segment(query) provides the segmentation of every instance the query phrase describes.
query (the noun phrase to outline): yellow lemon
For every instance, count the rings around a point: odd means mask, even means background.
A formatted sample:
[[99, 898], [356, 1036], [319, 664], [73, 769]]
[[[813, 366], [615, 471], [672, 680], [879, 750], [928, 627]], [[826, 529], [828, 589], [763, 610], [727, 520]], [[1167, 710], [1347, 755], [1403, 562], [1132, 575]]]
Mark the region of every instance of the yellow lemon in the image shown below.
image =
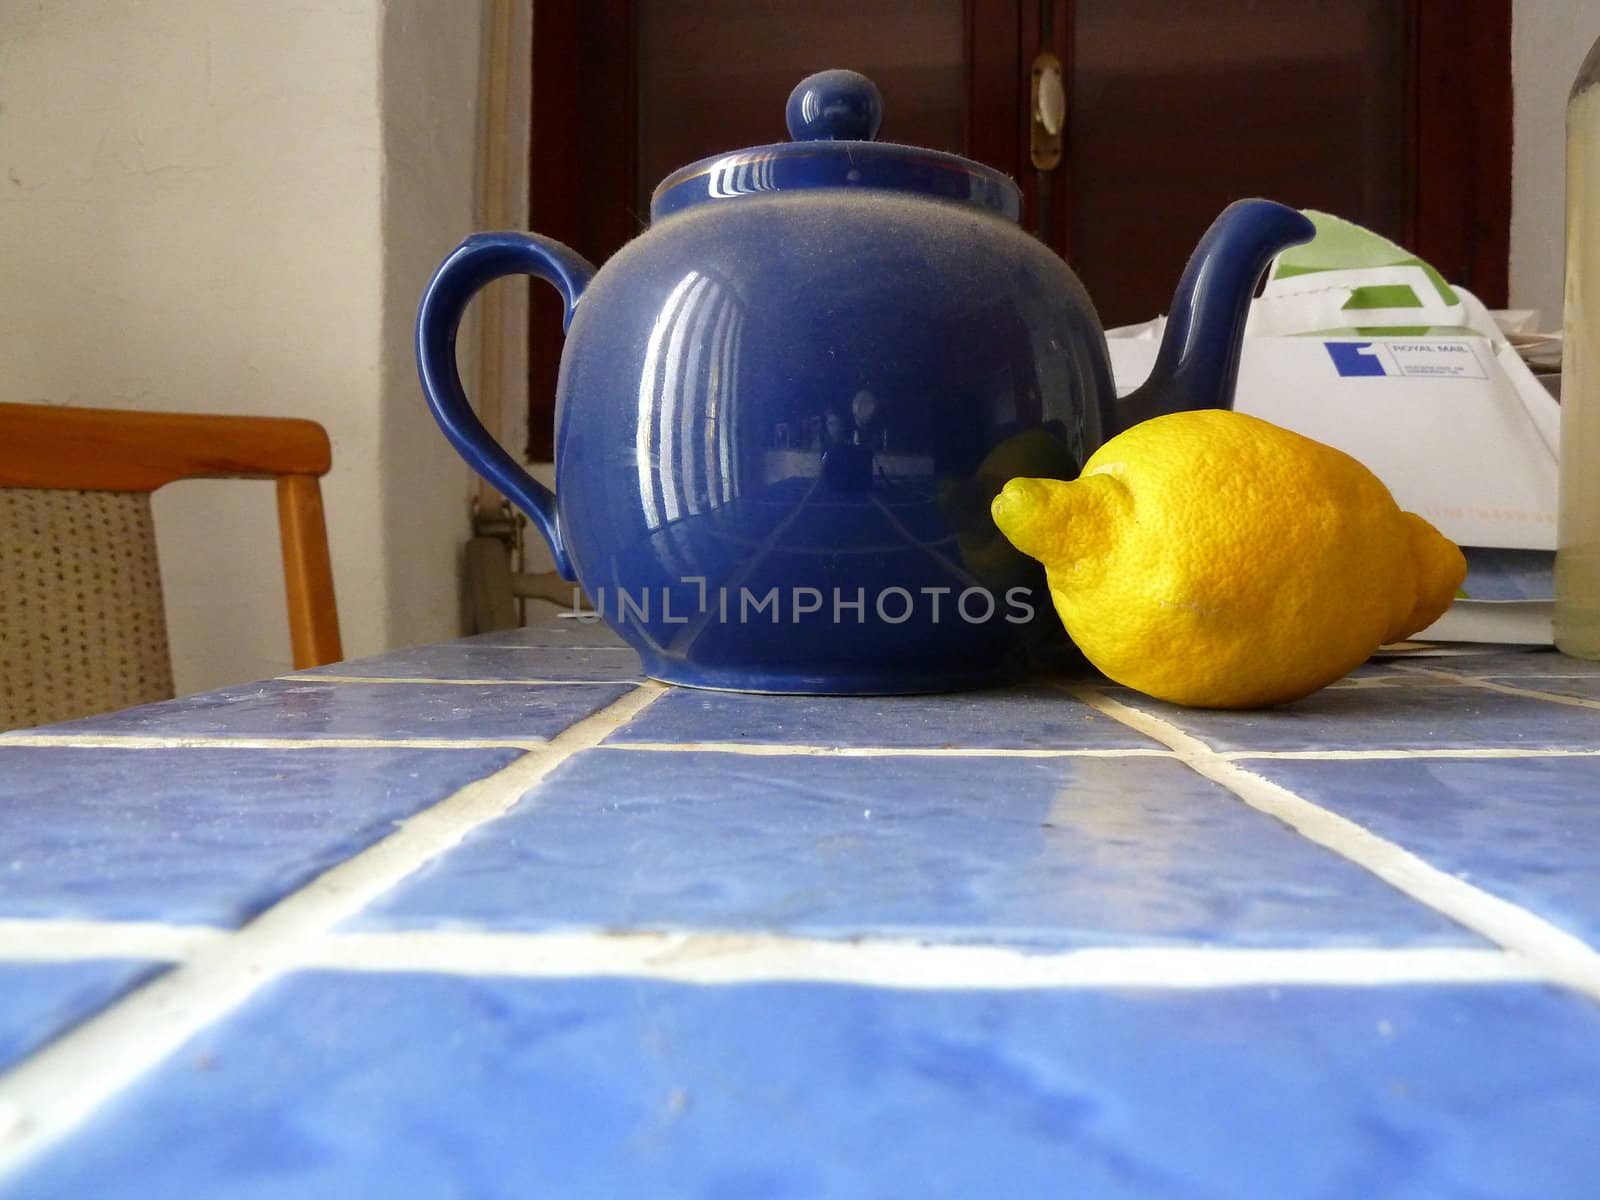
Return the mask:
[[1161, 699], [1203, 707], [1252, 707], [1294, 700], [1332, 682], [1363, 662], [1380, 645], [1431, 625], [1447, 608], [1466, 574], [1461, 551], [1419, 516], [1401, 511], [1384, 485], [1355, 458], [1257, 418], [1228, 411], [1200, 409], [1142, 422], [1105, 443], [1088, 461], [1077, 481], [1013, 478], [995, 499], [991, 511], [999, 528], [1019, 549], [1043, 562], [1054, 602], [1068, 632], [1089, 660], [1110, 678]]

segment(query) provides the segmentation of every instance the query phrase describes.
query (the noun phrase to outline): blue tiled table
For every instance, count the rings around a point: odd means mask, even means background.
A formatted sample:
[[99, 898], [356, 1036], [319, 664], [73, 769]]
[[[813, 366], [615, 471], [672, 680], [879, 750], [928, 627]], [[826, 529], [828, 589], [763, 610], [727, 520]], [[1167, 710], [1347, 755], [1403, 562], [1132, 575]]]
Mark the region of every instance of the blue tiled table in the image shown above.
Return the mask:
[[637, 677], [637, 660], [599, 627], [568, 622], [384, 656], [0, 739], [0, 1196], [933, 1197], [1596, 1197], [1600, 1185], [1600, 668], [1541, 651], [1388, 659], [1303, 702], [1264, 713], [1177, 710], [1098, 680], [1056, 680], [1001, 692], [895, 699], [776, 698], [669, 690]]

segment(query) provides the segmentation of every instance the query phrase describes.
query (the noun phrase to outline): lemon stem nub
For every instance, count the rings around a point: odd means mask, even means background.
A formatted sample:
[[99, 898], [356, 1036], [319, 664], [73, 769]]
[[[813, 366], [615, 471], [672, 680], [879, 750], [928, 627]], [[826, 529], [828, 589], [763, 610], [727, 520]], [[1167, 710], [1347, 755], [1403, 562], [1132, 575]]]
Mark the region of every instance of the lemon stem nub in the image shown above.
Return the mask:
[[1041, 561], [1047, 568], [1082, 556], [1087, 549], [1103, 548], [1111, 532], [1107, 505], [1126, 501], [1127, 495], [1121, 481], [1110, 475], [1094, 475], [1071, 482], [1052, 479], [1016, 478], [1008, 482], [994, 500], [990, 510], [999, 529], [1020, 551]]

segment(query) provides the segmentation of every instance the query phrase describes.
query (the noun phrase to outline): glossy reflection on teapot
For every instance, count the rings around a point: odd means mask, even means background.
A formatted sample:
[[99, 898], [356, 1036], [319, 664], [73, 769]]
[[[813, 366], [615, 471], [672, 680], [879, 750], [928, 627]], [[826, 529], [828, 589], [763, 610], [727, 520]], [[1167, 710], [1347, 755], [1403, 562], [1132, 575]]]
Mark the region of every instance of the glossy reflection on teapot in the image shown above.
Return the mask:
[[[1186, 272], [1152, 381], [1122, 402], [1115, 400], [1102, 331], [1086, 294], [1066, 265], [1017, 226], [1019, 192], [1005, 176], [955, 155], [873, 142], [882, 102], [864, 77], [834, 70], [801, 82], [787, 105], [792, 142], [721, 155], [680, 169], [655, 189], [651, 227], [596, 271], [571, 249], [535, 235], [500, 233], [471, 237], [442, 264], [424, 296], [418, 323], [418, 364], [428, 401], [448, 437], [473, 466], [525, 509], [549, 542], [562, 575], [580, 582], [604, 620], [639, 652], [651, 677], [694, 686], [782, 692], [875, 693], [950, 689], [995, 682], [1025, 667], [1043, 635], [1057, 628], [1039, 568], [1012, 549], [991, 523], [988, 501], [1015, 475], [1073, 478], [1088, 455], [1117, 429], [1164, 410], [1229, 404], [1249, 294], [1271, 255], [1312, 232], [1298, 212], [1261, 200], [1234, 204], [1206, 236]], [[557, 390], [555, 495], [542, 488], [485, 434], [462, 393], [454, 362], [454, 334], [470, 296], [491, 279], [520, 271], [548, 280], [567, 299], [568, 331]]]

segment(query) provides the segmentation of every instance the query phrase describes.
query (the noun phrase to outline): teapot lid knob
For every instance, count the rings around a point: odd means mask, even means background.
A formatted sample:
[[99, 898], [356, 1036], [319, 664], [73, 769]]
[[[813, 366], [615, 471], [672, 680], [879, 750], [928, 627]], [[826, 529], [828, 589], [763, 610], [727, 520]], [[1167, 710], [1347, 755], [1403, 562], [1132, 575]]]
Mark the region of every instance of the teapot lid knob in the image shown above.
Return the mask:
[[787, 126], [792, 140], [843, 140], [870, 141], [876, 136], [882, 120], [883, 102], [878, 89], [866, 76], [850, 70], [834, 69], [820, 72], [803, 79], [790, 94], [786, 107]]

